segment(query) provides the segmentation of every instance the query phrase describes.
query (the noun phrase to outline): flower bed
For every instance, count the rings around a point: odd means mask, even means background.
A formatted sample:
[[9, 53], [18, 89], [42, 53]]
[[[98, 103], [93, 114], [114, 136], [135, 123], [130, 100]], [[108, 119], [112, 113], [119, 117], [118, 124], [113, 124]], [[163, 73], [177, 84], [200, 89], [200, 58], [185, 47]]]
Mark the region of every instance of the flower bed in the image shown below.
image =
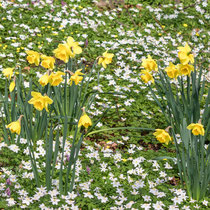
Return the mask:
[[[45, 186], [46, 180], [46, 139], [38, 140], [34, 152], [40, 176], [40, 187], [36, 187], [30, 159], [29, 149], [25, 138], [18, 139], [14, 134], [8, 141], [15, 140], [8, 145], [5, 144], [5, 138], [0, 144], [0, 208], [16, 208], [45, 209], [50, 208], [61, 209], [104, 209], [194, 209], [198, 208], [209, 209], [208, 199], [197, 202], [188, 197], [186, 191], [182, 188], [178, 173], [176, 162], [174, 145], [163, 146], [156, 141], [153, 132], [154, 128], [165, 128], [167, 124], [164, 117], [155, 103], [150, 90], [144, 83], [149, 81], [151, 76], [144, 72], [144, 77], [140, 76], [141, 63], [148, 59], [161, 59], [159, 69], [169, 65], [167, 74], [176, 77], [176, 72], [170, 72], [173, 67], [169, 62], [175, 62], [177, 53], [176, 48], [186, 42], [193, 47], [193, 53], [197, 60], [197, 67], [202, 66], [204, 76], [208, 71], [208, 64], [206, 60], [208, 51], [207, 44], [209, 35], [204, 23], [208, 22], [209, 16], [205, 11], [209, 8], [207, 1], [196, 1], [194, 6], [190, 4], [170, 4], [160, 5], [132, 4], [128, 2], [121, 7], [117, 7], [111, 10], [107, 8], [97, 8], [95, 4], [84, 0], [62, 2], [38, 1], [28, 4], [28, 1], [2, 1], [0, 9], [2, 13], [0, 28], [1, 32], [0, 47], [0, 58], [2, 62], [0, 66], [2, 73], [0, 87], [3, 94], [5, 87], [5, 76], [10, 77], [13, 67], [20, 67], [23, 74], [23, 85], [27, 92], [30, 88], [29, 77], [34, 81], [39, 81], [42, 86], [46, 85], [46, 68], [51, 69], [55, 68], [52, 60], [48, 57], [41, 56], [42, 63], [28, 59], [29, 63], [36, 63], [32, 66], [25, 62], [27, 56], [37, 57], [30, 51], [42, 52], [48, 55], [53, 55], [53, 50], [64, 40], [70, 36], [74, 37], [83, 50], [82, 57], [78, 56], [77, 62], [86, 66], [83, 73], [89, 73], [94, 64], [94, 60], [100, 55], [98, 70], [100, 74], [93, 67], [93, 74], [84, 81], [90, 80], [90, 90], [102, 92], [117, 92], [113, 95], [96, 95], [96, 100], [90, 107], [88, 114], [91, 118], [99, 118], [106, 107], [110, 107], [109, 113], [96, 125], [96, 132], [84, 139], [76, 166], [75, 185], [73, 192], [61, 195], [59, 191], [59, 169], [62, 163], [65, 171], [69, 162], [69, 155], [73, 142], [73, 136], [67, 136], [64, 151], [64, 163], [62, 160], [61, 150], [59, 151], [52, 182], [52, 189], [48, 191]], [[73, 84], [80, 85], [82, 73], [74, 75], [69, 72]], [[116, 127], [140, 127], [147, 128], [150, 130], [117, 130]], [[58, 75], [51, 75], [50, 85], [56, 85]], [[64, 71], [64, 63], [56, 61], [55, 65], [59, 70]], [[8, 124], [8, 128], [20, 135], [19, 128]], [[39, 107], [32, 99], [35, 108], [47, 110], [51, 105]], [[112, 65], [110, 62], [106, 50], [114, 54]], [[168, 155], [171, 159], [156, 161], [155, 158]], [[7, 89], [11, 92], [16, 88], [14, 80]], [[89, 119], [83, 123], [79, 121], [85, 128], [91, 124]], [[1, 120], [8, 116], [1, 108]], [[204, 100], [200, 103], [203, 105], [208, 92], [204, 88]], [[207, 148], [209, 143], [208, 135], [205, 147]], [[55, 51], [56, 57], [60, 57], [59, 52]], [[11, 67], [6, 73], [2, 70]], [[9, 93], [8, 98], [12, 98], [12, 93]], [[1, 104], [4, 97], [1, 93]], [[149, 53], [153, 57], [146, 58]], [[62, 148], [61, 135], [59, 141]], [[97, 133], [97, 129], [104, 130]], [[55, 146], [55, 139], [51, 145]], [[20, 141], [19, 146], [14, 143]], [[4, 133], [2, 125], [0, 129]], [[113, 131], [107, 131], [111, 127]], [[170, 83], [176, 84], [175, 80]]]

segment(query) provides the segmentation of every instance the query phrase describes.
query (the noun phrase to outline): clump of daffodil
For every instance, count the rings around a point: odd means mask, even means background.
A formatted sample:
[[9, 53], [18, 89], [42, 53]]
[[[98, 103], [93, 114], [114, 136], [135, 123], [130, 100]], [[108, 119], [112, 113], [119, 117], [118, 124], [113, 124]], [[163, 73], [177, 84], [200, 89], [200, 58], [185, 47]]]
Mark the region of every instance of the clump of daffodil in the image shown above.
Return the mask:
[[154, 70], [152, 71], [158, 71], [158, 66], [155, 60], [153, 59], [152, 58], [149, 54], [147, 59], [142, 59], [142, 68], [143, 66], [146, 70], [150, 71]]
[[81, 72], [82, 70], [83, 69], [79, 69], [74, 73], [69, 71], [67, 72], [71, 74], [70, 80], [69, 81], [71, 87], [72, 84], [74, 80], [75, 85], [77, 85], [83, 80], [83, 76], [81, 76], [85, 74]]
[[13, 80], [10, 84], [9, 87], [9, 91], [12, 92], [14, 90], [15, 86], [15, 76]]
[[42, 66], [47, 69], [53, 70], [54, 68], [55, 59], [53, 57], [44, 55], [41, 55], [42, 63], [41, 61], [41, 66]]
[[53, 52], [55, 55], [55, 57], [65, 62], [66, 64], [68, 61], [70, 56], [70, 58], [76, 57], [74, 56], [77, 54], [83, 53], [82, 52], [82, 48], [80, 47], [78, 42], [75, 42], [73, 38], [72, 37], [68, 37], [66, 42], [63, 44], [59, 44], [57, 50], [56, 48]]
[[168, 68], [167, 66], [165, 70], [167, 73], [168, 77], [172, 78], [173, 79], [174, 77], [176, 80], [179, 75], [179, 70], [177, 66], [176, 66], [171, 62], [170, 61]]
[[153, 84], [154, 83], [154, 79], [151, 73], [147, 70], [142, 70], [141, 72], [142, 76], [141, 74], [141, 79], [142, 79], [144, 83], [148, 83], [150, 80]]
[[30, 50], [26, 51], [26, 52], [28, 56], [27, 57], [28, 62], [31, 64], [36, 64], [34, 65], [38, 66], [40, 62], [40, 54], [37, 52]]
[[20, 135], [21, 129], [21, 120], [23, 116], [22, 114], [17, 121], [12, 122], [5, 127], [8, 128], [9, 128], [12, 133], [18, 133], [16, 134]]
[[186, 127], [188, 128], [186, 129], [192, 130], [193, 135], [200, 135], [204, 136], [205, 131], [204, 130], [203, 125], [199, 123], [192, 123]]
[[194, 61], [194, 57], [193, 54], [190, 54], [191, 50], [191, 49], [187, 43], [186, 44], [184, 47], [178, 47], [179, 53], [178, 51], [178, 56], [180, 60], [181, 64], [185, 65], [189, 63], [190, 61], [193, 65]]
[[45, 108], [47, 112], [49, 112], [48, 108], [48, 104], [52, 104], [53, 102], [53, 100], [49, 98], [49, 97], [45, 95], [46, 96], [42, 96], [41, 93], [37, 92], [33, 92], [32, 90], [31, 94], [33, 98], [31, 98], [28, 102], [29, 104], [33, 104], [35, 108], [36, 109], [40, 111], [41, 111]]
[[172, 142], [172, 138], [169, 134], [169, 133], [162, 129], [156, 129], [154, 133], [153, 134], [160, 143], [165, 143], [167, 146], [171, 140]]
[[115, 54], [109, 53], [107, 51], [103, 53], [102, 56], [100, 56], [98, 60], [98, 64], [102, 64], [103, 67], [106, 68], [108, 63], [109, 65], [112, 61], [112, 59], [114, 55]]
[[49, 80], [48, 80], [51, 86], [58, 86], [63, 80], [62, 76], [66, 74], [60, 71], [58, 71], [55, 73], [52, 72], [49, 77]]
[[11, 78], [13, 74], [14, 68], [5, 68], [5, 70], [4, 68], [2, 72], [4, 76], [10, 79], [11, 79]]
[[177, 67], [179, 71], [180, 75], [190, 76], [191, 72], [194, 71], [194, 66], [189, 64], [184, 64], [186, 65], [182, 64], [178, 64]]
[[90, 126], [92, 126], [92, 122], [88, 115], [87, 115], [85, 111], [85, 107], [82, 108], [83, 112], [83, 113], [79, 120], [78, 125], [78, 127], [84, 126], [86, 129]]

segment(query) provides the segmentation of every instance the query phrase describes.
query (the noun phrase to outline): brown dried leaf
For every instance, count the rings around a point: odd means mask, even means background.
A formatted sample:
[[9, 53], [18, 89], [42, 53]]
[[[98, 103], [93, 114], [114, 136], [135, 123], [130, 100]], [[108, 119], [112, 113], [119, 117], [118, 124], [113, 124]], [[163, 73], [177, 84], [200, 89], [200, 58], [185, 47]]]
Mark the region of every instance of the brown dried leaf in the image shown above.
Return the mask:
[[126, 4], [125, 3], [124, 8], [126, 8], [127, 9], [132, 7], [132, 5]]
[[109, 3], [105, 1], [107, 0], [100, 0], [99, 2], [95, 3], [97, 7], [98, 6], [100, 8], [105, 8], [109, 6]]
[[26, 67], [24, 67], [22, 71], [25, 72], [29, 72], [30, 71], [30, 67], [28, 66]]
[[170, 180], [170, 184], [175, 186], [178, 185], [178, 179], [177, 181], [175, 177], [174, 177]]
[[144, 9], [141, 7], [142, 6], [136, 5], [136, 8], [140, 10]]

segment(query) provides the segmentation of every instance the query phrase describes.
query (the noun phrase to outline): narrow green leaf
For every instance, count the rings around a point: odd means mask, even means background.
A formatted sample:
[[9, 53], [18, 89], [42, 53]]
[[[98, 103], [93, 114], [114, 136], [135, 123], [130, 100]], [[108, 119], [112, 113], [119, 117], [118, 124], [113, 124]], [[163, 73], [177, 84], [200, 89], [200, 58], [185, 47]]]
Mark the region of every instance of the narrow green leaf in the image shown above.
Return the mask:
[[90, 132], [85, 136], [89, 136], [93, 134], [106, 131], [115, 130], [143, 130], [154, 131], [156, 130], [151, 128], [147, 128], [133, 127], [118, 127], [114, 128], [110, 128], [98, 130]]

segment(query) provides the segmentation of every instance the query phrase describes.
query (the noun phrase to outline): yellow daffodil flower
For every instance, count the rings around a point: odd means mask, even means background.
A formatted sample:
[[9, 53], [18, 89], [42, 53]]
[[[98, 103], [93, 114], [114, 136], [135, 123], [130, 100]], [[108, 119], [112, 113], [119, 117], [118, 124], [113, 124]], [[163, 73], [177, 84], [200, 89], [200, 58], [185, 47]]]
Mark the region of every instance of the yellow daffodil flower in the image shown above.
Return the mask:
[[176, 80], [179, 75], [179, 71], [177, 67], [178, 66], [176, 66], [172, 63], [170, 61], [168, 68], [167, 66], [165, 70], [167, 73], [168, 77], [172, 78], [173, 79], [174, 77]]
[[20, 135], [21, 129], [21, 120], [23, 116], [22, 114], [17, 121], [11, 122], [8, 126], [7, 124], [6, 128], [9, 128], [12, 133], [18, 133], [16, 134]]
[[109, 65], [112, 61], [112, 59], [114, 55], [115, 54], [109, 53], [107, 51], [103, 53], [102, 57], [99, 57], [98, 64], [100, 65], [101, 63], [103, 67], [106, 68], [108, 63]]
[[63, 80], [62, 75], [64, 75], [66, 74], [60, 71], [58, 71], [55, 73], [52, 72], [49, 77], [49, 82], [51, 86], [58, 86]]
[[146, 70], [153, 71], [151, 70], [158, 71], [158, 66], [155, 60], [153, 59], [152, 58], [149, 54], [147, 59], [142, 59], [142, 68], [143, 66]]
[[5, 70], [4, 68], [2, 72], [4, 76], [10, 79], [11, 79], [11, 76], [12, 78], [14, 68], [5, 68]]
[[202, 124], [198, 123], [194, 124], [196, 123], [193, 123], [189, 125], [188, 124], [187, 129], [192, 130], [193, 135], [200, 135], [204, 136], [204, 134], [205, 132]]
[[45, 108], [47, 112], [49, 112], [48, 108], [48, 104], [52, 104], [53, 102], [54, 101], [47, 96], [43, 96], [44, 105], [44, 109]]
[[141, 75], [141, 79], [142, 79], [144, 83], [148, 83], [150, 80], [153, 84], [154, 83], [154, 79], [150, 72], [147, 70], [142, 70], [141, 73], [142, 74], [144, 75]]
[[165, 143], [167, 146], [169, 142], [173, 140], [172, 139], [168, 132], [164, 131], [166, 130], [160, 129], [156, 129], [154, 133], [153, 134], [160, 143]]
[[68, 55], [72, 58], [73, 56], [74, 58], [76, 54], [81, 54], [82, 52], [82, 48], [80, 47], [78, 42], [75, 42], [73, 38], [72, 37], [68, 37], [67, 40], [67, 45], [69, 46], [70, 50], [70, 54]]
[[31, 94], [33, 98], [28, 101], [29, 104], [33, 104], [36, 109], [40, 111], [42, 111], [44, 107], [43, 95], [42, 97], [41, 93], [37, 92], [31, 92]]
[[21, 128], [20, 123], [19, 121], [13, 121], [15, 122], [11, 122], [8, 126], [7, 124], [6, 128], [9, 128], [12, 133], [18, 133], [16, 134], [20, 135]]
[[55, 55], [55, 57], [65, 62], [66, 63], [67, 63], [69, 59], [69, 54], [70, 56], [71, 52], [68, 45], [66, 44], [59, 44], [57, 50], [56, 48], [53, 52]]
[[29, 104], [33, 104], [36, 109], [40, 111], [41, 111], [45, 108], [47, 112], [49, 112], [48, 108], [48, 104], [52, 104], [53, 102], [54, 101], [47, 96], [42, 96], [41, 93], [37, 92], [31, 92], [31, 94], [33, 98], [31, 98], [28, 102]]
[[56, 48], [53, 52], [55, 55], [55, 57], [65, 62], [66, 64], [68, 61], [70, 56], [70, 58], [76, 57], [74, 56], [77, 54], [83, 53], [82, 52], [82, 48], [80, 47], [78, 42], [75, 42], [73, 38], [72, 37], [68, 37], [66, 42], [63, 44], [59, 44], [57, 50]]
[[181, 64], [185, 65], [189, 63], [190, 61], [193, 65], [194, 61], [194, 57], [193, 54], [190, 54], [191, 50], [191, 49], [187, 43], [186, 44], [184, 47], [178, 47], [179, 53], [178, 51], [178, 56], [180, 60]]
[[26, 51], [26, 52], [28, 56], [27, 57], [28, 62], [31, 64], [36, 64], [34, 65], [38, 66], [40, 62], [40, 54], [37, 52], [30, 50]]
[[85, 128], [89, 128], [87, 127], [92, 126], [92, 121], [91, 120], [85, 112], [83, 108], [83, 114], [80, 118], [80, 119], [78, 123], [78, 127], [84, 126]]
[[71, 76], [69, 82], [71, 87], [73, 80], [76, 86], [77, 85], [83, 80], [83, 76], [81, 76], [85, 74], [81, 72], [83, 70], [81, 69], [78, 70], [74, 73], [70, 74], [73, 76]]
[[190, 76], [192, 70], [193, 72], [194, 70], [194, 66], [192, 65], [187, 64], [183, 65], [184, 64], [178, 64], [177, 66], [180, 74], [183, 75]]
[[49, 82], [49, 76], [50, 75], [46, 74], [44, 75], [39, 79], [39, 83], [43, 86], [46, 86]]
[[41, 63], [41, 67], [42, 65], [43, 67], [48, 69], [53, 70], [54, 68], [55, 59], [52, 57], [44, 55], [41, 55], [41, 59], [43, 59]]

